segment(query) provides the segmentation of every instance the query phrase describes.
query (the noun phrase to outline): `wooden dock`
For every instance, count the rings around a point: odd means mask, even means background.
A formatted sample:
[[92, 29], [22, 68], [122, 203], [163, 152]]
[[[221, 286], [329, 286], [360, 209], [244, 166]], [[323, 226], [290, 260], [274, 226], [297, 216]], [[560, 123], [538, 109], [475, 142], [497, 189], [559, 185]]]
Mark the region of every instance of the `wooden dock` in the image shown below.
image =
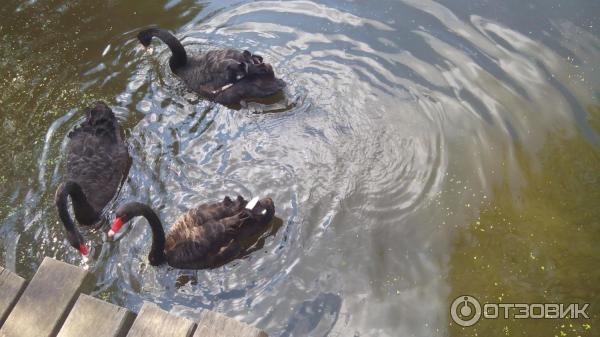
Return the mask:
[[0, 337], [142, 337], [268, 337], [265, 332], [215, 312], [204, 310], [194, 319], [180, 317], [163, 310], [153, 303], [145, 302], [138, 314], [133, 313], [126, 309], [87, 295], [95, 287], [95, 280], [92, 274], [80, 268], [46, 257], [31, 280], [27, 283], [24, 279], [0, 266]]

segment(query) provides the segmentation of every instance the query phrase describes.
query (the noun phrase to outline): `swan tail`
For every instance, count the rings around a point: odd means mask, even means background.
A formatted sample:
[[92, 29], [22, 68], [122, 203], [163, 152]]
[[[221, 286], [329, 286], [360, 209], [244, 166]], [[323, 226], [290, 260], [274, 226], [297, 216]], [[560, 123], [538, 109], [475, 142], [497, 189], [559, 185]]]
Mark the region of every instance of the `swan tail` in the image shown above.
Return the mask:
[[100, 136], [104, 136], [113, 139], [117, 139], [118, 123], [116, 118], [113, 112], [107, 104], [101, 101], [97, 101], [95, 106], [86, 110], [87, 112], [86, 120], [79, 126], [69, 133], [69, 137], [72, 138], [80, 133], [88, 133]]

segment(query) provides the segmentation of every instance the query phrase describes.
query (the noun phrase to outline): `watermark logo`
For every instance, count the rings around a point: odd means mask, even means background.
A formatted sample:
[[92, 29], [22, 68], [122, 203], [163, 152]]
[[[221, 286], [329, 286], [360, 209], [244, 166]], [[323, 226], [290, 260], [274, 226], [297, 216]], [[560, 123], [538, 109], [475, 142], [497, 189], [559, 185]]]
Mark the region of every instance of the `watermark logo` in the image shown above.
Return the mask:
[[555, 319], [572, 318], [570, 319], [584, 318], [589, 319], [586, 310], [590, 304], [585, 302], [582, 306], [578, 303], [565, 304], [559, 303], [486, 303], [482, 306], [478, 300], [474, 297], [469, 295], [462, 295], [453, 300], [450, 310], [452, 320], [459, 325], [464, 327], [468, 327], [477, 323], [482, 317], [486, 319], [497, 319], [502, 318], [507, 319], [511, 318], [516, 319]]
[[456, 298], [453, 302], [451, 306], [451, 315], [453, 320], [458, 324], [462, 326], [467, 327], [471, 326], [478, 322], [481, 316], [481, 306], [478, 300], [471, 296], [467, 295], [463, 295]]

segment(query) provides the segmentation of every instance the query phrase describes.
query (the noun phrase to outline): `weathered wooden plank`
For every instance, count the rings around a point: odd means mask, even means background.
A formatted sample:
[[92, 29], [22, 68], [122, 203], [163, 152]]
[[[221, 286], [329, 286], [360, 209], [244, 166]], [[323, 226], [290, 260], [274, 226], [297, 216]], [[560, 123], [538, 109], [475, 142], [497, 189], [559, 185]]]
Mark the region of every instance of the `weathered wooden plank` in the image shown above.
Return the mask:
[[256, 328], [216, 312], [208, 310], [202, 310], [196, 331], [192, 337], [269, 337], [266, 333]]
[[191, 337], [196, 325], [194, 322], [185, 318], [175, 316], [161, 309], [157, 305], [146, 302], [142, 307], [127, 336], [128, 337]]
[[94, 285], [92, 274], [80, 268], [46, 257], [14, 307], [0, 331], [0, 337], [48, 337], [55, 336], [80, 292], [89, 292]]
[[263, 331], [224, 315], [216, 312], [204, 309], [193, 309], [182, 306], [176, 306], [170, 312], [198, 321], [196, 330], [193, 337], [268, 337], [268, 335]]
[[0, 327], [2, 326], [24, 289], [25, 287], [25, 280], [19, 276], [0, 266]]
[[81, 294], [61, 328], [57, 337], [121, 337], [126, 335], [129, 328], [133, 322], [135, 315], [126, 309], [95, 298], [85, 294]]

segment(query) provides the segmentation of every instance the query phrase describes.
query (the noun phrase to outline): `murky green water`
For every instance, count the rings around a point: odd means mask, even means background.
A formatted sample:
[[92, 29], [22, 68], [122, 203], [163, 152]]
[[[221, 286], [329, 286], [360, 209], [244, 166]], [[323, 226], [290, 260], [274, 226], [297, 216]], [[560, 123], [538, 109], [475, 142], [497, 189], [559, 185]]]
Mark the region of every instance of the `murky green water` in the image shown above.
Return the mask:
[[[216, 2], [164, 1], [7, 1], [0, 3], [0, 263], [29, 278], [46, 254], [91, 269], [99, 280], [95, 295], [136, 310], [148, 299], [166, 309], [211, 308], [264, 329], [272, 336], [597, 336], [600, 326], [600, 3], [595, 0], [561, 1], [340, 1], [222, 1]], [[85, 234], [93, 248], [91, 260], [85, 262], [67, 245], [53, 205], [53, 194], [64, 173], [66, 135], [82, 118], [81, 109], [99, 98], [109, 102], [124, 126], [133, 159], [130, 177], [117, 201], [137, 200], [151, 204], [168, 225], [187, 207], [231, 194], [268, 195], [275, 200], [279, 222], [260, 250], [222, 268], [183, 275], [167, 267], [154, 268], [147, 264], [150, 233], [141, 219], [119, 243], [105, 243], [100, 232]], [[152, 55], [145, 54], [134, 38], [138, 29], [155, 23], [176, 33], [191, 51], [222, 46], [252, 49], [264, 55], [288, 84], [283, 99], [273, 104], [251, 103], [236, 111], [210, 103], [188, 93], [166, 67], [169, 52], [158, 43]], [[552, 320], [484, 319], [472, 327], [462, 328], [450, 320], [450, 302], [467, 293], [486, 303], [588, 303], [590, 319]]]

